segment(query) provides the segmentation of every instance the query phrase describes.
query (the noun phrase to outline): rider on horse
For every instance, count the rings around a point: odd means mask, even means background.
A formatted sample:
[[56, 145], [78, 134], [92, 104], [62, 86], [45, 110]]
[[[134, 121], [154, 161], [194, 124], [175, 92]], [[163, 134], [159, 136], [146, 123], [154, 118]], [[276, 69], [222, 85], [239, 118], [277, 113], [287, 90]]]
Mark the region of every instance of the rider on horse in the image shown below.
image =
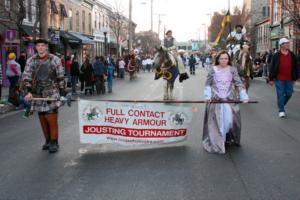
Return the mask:
[[228, 35], [227, 40], [228, 46], [227, 44], [228, 51], [230, 55], [233, 59], [234, 56], [236, 58], [238, 56], [237, 51], [238, 53], [244, 43], [245, 42], [247, 41], [245, 33], [243, 33], [242, 28], [243, 30], [243, 26], [238, 24], [238, 25], [235, 26], [235, 31], [232, 32]]
[[[178, 70], [179, 76], [179, 81], [181, 82], [189, 78], [185, 70], [185, 68], [178, 65], [177, 54], [177, 50], [176, 41], [174, 37], [172, 36], [172, 32], [173, 31], [169, 30], [166, 32], [166, 36], [162, 42], [161, 48], [165, 51], [168, 51], [171, 62], [170, 64], [176, 66]], [[160, 76], [157, 72], [155, 78], [156, 79], [160, 78]], [[157, 71], [161, 69], [156, 69]]]

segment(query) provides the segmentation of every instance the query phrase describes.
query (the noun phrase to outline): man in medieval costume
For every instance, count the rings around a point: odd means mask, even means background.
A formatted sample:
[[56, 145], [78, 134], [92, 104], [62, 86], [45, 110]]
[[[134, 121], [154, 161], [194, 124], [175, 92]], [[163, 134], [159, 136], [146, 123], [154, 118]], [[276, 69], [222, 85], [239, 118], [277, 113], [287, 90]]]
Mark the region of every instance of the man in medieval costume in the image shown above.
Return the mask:
[[[58, 109], [62, 104], [61, 97], [65, 95], [65, 76], [64, 78], [65, 71], [62, 65], [60, 58], [47, 52], [48, 46], [48, 41], [44, 39], [39, 39], [35, 41], [35, 47], [38, 53], [29, 58], [26, 64], [22, 79], [24, 83], [25, 100], [31, 103], [31, 111], [37, 111], [44, 136], [45, 140], [45, 143], [42, 147], [43, 150], [48, 150], [50, 154], [57, 152], [59, 147], [58, 142]], [[45, 98], [45, 100], [34, 100], [34, 98]]]
[[235, 26], [235, 31], [233, 31], [228, 35], [227, 40], [227, 48], [230, 55], [233, 59], [233, 56], [236, 56], [238, 51], [239, 51], [244, 43], [245, 42], [247, 41], [245, 32], [243, 32], [243, 26], [238, 24], [238, 25]]
[[[176, 39], [173, 37], [172, 30], [168, 30], [166, 33], [164, 40], [162, 42], [161, 46], [163, 49], [164, 50], [168, 51], [171, 56], [170, 57], [171, 61], [173, 65], [177, 65], [178, 69], [178, 73], [180, 74], [179, 79], [180, 82], [189, 78], [189, 77], [186, 72], [185, 69], [184, 65], [178, 65], [177, 54], [177, 50]], [[156, 80], [158, 78], [157, 76]]]

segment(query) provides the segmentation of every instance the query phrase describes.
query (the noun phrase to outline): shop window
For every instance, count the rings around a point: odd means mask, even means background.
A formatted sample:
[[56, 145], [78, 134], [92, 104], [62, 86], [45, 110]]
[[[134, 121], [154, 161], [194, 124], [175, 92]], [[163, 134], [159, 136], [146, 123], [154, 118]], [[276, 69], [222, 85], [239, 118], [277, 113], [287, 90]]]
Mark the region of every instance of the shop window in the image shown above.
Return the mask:
[[73, 28], [72, 24], [73, 26], [73, 20], [72, 11], [70, 8], [69, 13], [69, 29], [71, 32]]
[[79, 32], [79, 23], [80, 25], [79, 18], [79, 13], [77, 10], [76, 15], [76, 32]]
[[88, 30], [90, 34], [92, 31], [92, 22], [91, 13], [89, 13], [88, 18]]
[[11, 0], [5, 0], [5, 8], [8, 12], [10, 10], [11, 4]]
[[85, 30], [85, 11], [82, 11], [82, 31], [84, 34]]
[[29, 22], [32, 22], [32, 0], [28, 0], [27, 3], [28, 3], [27, 6], [27, 18]]

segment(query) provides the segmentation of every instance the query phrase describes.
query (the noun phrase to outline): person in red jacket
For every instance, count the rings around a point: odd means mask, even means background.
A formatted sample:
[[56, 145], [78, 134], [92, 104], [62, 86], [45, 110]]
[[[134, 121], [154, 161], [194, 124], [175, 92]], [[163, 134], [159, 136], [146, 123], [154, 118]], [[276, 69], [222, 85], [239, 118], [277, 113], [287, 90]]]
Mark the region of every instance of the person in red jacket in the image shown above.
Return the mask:
[[289, 40], [285, 38], [282, 38], [279, 40], [280, 50], [273, 55], [269, 76], [270, 84], [271, 85], [275, 84], [277, 95], [277, 100], [279, 115], [280, 119], [286, 117], [285, 106], [292, 96], [294, 83], [298, 78], [297, 60], [294, 54], [289, 48]]

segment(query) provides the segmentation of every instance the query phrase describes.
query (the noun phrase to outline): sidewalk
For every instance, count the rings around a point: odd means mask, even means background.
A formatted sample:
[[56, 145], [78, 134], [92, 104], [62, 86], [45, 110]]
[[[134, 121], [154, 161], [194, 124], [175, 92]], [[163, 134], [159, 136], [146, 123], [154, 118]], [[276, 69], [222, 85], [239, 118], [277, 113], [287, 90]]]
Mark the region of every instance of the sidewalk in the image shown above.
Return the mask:
[[15, 106], [12, 105], [7, 102], [9, 89], [8, 87], [2, 87], [2, 93], [0, 105], [0, 115], [3, 114], [7, 113], [11, 111], [16, 110]]

